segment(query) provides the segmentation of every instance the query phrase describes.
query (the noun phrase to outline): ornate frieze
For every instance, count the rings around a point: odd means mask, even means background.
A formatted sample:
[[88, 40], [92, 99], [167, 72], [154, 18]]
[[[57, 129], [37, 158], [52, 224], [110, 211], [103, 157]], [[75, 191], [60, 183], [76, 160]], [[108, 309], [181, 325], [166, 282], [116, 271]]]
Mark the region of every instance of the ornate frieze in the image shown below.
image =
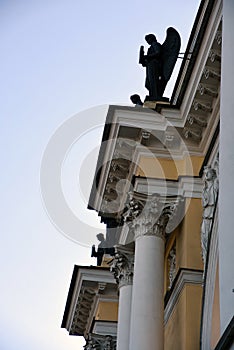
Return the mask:
[[114, 276], [118, 285], [119, 285], [119, 288], [125, 285], [133, 284], [134, 257], [134, 253], [132, 249], [129, 249], [125, 246], [120, 246], [120, 245], [115, 247], [116, 250], [115, 257], [112, 264], [110, 269]]
[[84, 346], [84, 350], [116, 350], [116, 337], [114, 337], [110, 335], [105, 335], [107, 336], [91, 333], [90, 333], [87, 338], [86, 341], [86, 345]]
[[209, 236], [210, 236], [216, 202], [218, 194], [218, 179], [216, 170], [210, 166], [206, 166], [204, 169], [204, 185], [202, 195], [203, 217], [201, 228], [201, 238], [202, 258], [205, 266], [206, 260], [207, 252]]

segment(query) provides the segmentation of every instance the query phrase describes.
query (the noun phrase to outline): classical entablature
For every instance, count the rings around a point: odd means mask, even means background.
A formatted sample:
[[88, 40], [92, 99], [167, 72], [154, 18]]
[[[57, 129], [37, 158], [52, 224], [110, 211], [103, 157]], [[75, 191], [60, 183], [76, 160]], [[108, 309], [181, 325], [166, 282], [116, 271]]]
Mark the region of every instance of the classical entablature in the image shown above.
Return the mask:
[[[93, 267], [75, 266], [69, 292], [66, 306], [62, 323], [62, 328], [66, 328], [70, 335], [84, 336], [86, 339], [89, 333], [94, 331], [98, 328], [100, 332], [100, 325], [96, 324], [99, 320], [98, 313], [98, 309], [102, 303], [108, 302], [109, 303], [117, 303], [118, 301], [116, 281], [115, 280], [108, 268], [98, 267]], [[113, 328], [111, 322], [110, 323], [109, 328]], [[108, 328], [106, 324], [104, 328]], [[100, 321], [106, 321], [100, 319]]]

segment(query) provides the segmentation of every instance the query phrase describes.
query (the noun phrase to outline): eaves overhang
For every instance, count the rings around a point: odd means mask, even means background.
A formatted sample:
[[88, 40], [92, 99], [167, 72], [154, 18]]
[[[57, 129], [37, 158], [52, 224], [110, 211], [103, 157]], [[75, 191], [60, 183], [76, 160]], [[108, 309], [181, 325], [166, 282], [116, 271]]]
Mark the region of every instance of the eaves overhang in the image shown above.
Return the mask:
[[71, 335], [83, 336], [87, 334], [94, 318], [95, 306], [100, 298], [108, 292], [108, 298], [118, 300], [116, 282], [109, 268], [104, 267], [82, 266], [75, 265], [69, 290], [61, 327], [66, 329], [69, 333]]
[[171, 99], [171, 103], [179, 108], [183, 100], [184, 95], [192, 73], [196, 60], [198, 54], [202, 44], [203, 38], [207, 28], [208, 22], [215, 4], [218, 1], [214, 0], [203, 0], [200, 4], [194, 23], [184, 55], [182, 62], [172, 95]]

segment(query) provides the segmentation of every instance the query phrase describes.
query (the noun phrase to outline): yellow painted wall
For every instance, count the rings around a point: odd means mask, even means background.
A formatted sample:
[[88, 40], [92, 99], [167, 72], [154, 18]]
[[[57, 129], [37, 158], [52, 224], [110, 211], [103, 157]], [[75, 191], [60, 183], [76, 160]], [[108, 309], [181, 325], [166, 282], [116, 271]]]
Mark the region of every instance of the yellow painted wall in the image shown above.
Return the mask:
[[186, 335], [186, 345], [185, 349], [194, 350], [195, 350], [199, 349], [200, 339], [200, 329], [201, 315], [202, 297], [202, 293], [203, 289], [201, 285], [191, 285], [193, 284], [186, 286], [186, 326], [187, 330]]
[[177, 233], [176, 240], [177, 261], [179, 267], [195, 269], [203, 269], [203, 264], [201, 254], [201, 250], [200, 235], [202, 216], [202, 208], [201, 199], [193, 198], [191, 199], [187, 198], [185, 206], [185, 216], [179, 228], [179, 232]]
[[136, 176], [142, 176], [152, 178], [159, 178], [176, 180], [180, 176], [190, 175], [191, 176], [198, 176], [204, 159], [203, 157], [190, 157], [186, 156], [185, 158], [181, 160], [160, 158], [153, 158], [141, 157], [139, 161], [138, 167], [136, 172]]
[[165, 326], [164, 333], [164, 350], [188, 350], [185, 348], [186, 340], [186, 329], [185, 325], [186, 319], [186, 292], [185, 287], [179, 297], [178, 301], [170, 317], [170, 318]]
[[185, 216], [183, 220], [179, 226], [171, 234], [166, 246], [165, 252], [164, 269], [164, 293], [166, 293], [168, 289], [168, 273], [169, 275], [168, 256], [170, 251], [175, 241], [176, 249], [176, 274], [180, 268], [186, 268], [202, 270], [203, 268], [203, 264], [201, 254], [200, 232], [201, 228], [202, 214], [202, 208], [201, 199], [197, 199], [195, 198], [191, 199], [187, 198], [185, 205]]
[[171, 315], [165, 327], [164, 334], [165, 339], [164, 340], [165, 344], [164, 346], [164, 350], [199, 350], [200, 334], [201, 304], [202, 300], [202, 286], [189, 284], [184, 287], [182, 291]]
[[95, 317], [96, 320], [109, 321], [117, 321], [118, 319], [118, 303], [116, 302], [106, 302], [100, 301], [98, 305], [97, 311]]

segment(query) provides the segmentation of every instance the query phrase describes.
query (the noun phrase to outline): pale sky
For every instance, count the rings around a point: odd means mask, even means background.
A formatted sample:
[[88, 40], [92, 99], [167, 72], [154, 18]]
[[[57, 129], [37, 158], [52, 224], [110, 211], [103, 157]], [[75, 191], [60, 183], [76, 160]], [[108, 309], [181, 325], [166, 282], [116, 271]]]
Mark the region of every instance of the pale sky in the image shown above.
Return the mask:
[[[97, 242], [95, 235], [104, 229], [95, 213], [86, 210], [103, 129], [106, 105], [111, 104], [130, 105], [129, 96], [134, 93], [140, 94], [143, 100], [147, 92], [144, 87], [144, 70], [138, 63], [139, 45], [145, 45], [144, 36], [148, 33], [155, 33], [160, 44], [164, 41], [167, 27], [173, 26], [180, 32], [182, 41], [181, 53], [185, 50], [200, 0], [147, 0], [143, 1], [79, 0], [1, 0], [0, 5], [1, 89], [0, 93], [1, 139], [1, 204], [1, 291], [0, 350], [73, 350], [83, 349], [84, 340], [69, 335], [60, 328], [74, 264], [86, 265], [95, 264], [95, 259], [90, 258], [90, 245]], [[58, 177], [64, 198], [73, 216], [53, 217], [53, 207], [59, 207], [58, 194], [50, 181], [53, 176]], [[179, 60], [165, 95], [170, 97], [181, 61]], [[61, 170], [53, 175], [53, 162], [63, 156]], [[46, 196], [51, 200], [52, 210], [43, 200]], [[41, 173], [45, 185], [41, 190], [40, 183]]]

